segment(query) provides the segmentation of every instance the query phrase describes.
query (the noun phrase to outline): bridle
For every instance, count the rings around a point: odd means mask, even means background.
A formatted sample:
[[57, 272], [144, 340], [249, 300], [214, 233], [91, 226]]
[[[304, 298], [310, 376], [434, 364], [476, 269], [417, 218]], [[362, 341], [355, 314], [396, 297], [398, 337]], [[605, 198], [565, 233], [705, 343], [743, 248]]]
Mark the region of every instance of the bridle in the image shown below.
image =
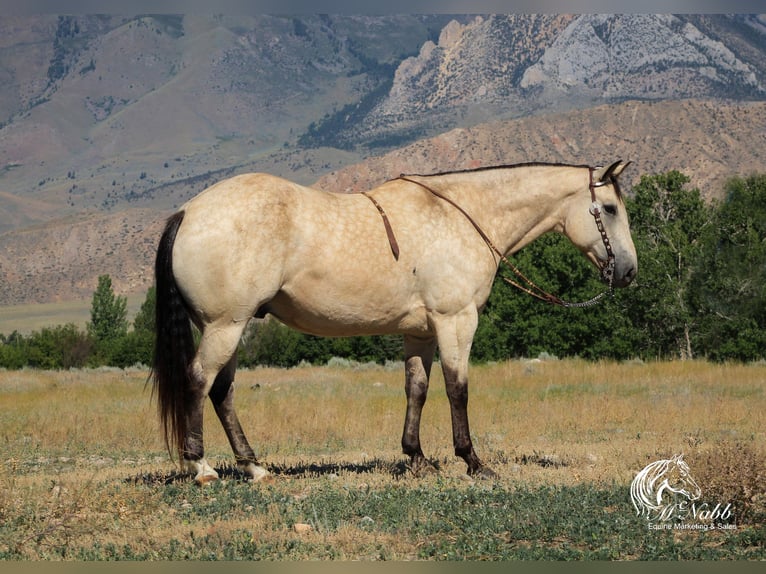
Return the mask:
[[615, 265], [615, 256], [601, 218], [601, 205], [597, 200], [595, 194], [595, 188], [605, 186], [608, 182], [605, 180], [594, 182], [593, 176], [595, 168], [589, 166], [589, 188], [592, 202], [589, 211], [594, 218], [598, 230], [607, 254], [607, 261], [601, 270], [602, 279], [609, 285], [610, 292], [613, 288], [613, 284]]
[[601, 269], [602, 279], [608, 283], [609, 288], [590, 299], [582, 302], [571, 302], [565, 301], [541, 288], [528, 278], [497, 248], [489, 237], [479, 225], [459, 204], [425, 184], [402, 174], [397, 179], [418, 185], [432, 194], [450, 204], [466, 217], [491, 251], [495, 255], [510, 269], [522, 283], [507, 277], [502, 277], [505, 282], [536, 298], [548, 303], [568, 308], [589, 307], [599, 302], [604, 296], [613, 294], [613, 284], [615, 264], [615, 257], [601, 217], [601, 206], [596, 197], [596, 188], [606, 185], [607, 181], [594, 181], [593, 176], [596, 169], [589, 166], [589, 189], [592, 201], [589, 210], [595, 221], [607, 254], [607, 262]]

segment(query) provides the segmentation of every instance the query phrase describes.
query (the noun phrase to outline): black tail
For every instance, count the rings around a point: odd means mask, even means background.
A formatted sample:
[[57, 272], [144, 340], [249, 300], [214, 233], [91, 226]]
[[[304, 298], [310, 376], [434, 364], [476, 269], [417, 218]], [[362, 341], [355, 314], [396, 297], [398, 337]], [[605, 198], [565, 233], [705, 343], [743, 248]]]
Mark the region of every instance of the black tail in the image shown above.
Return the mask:
[[195, 352], [193, 334], [187, 309], [174, 277], [172, 251], [177, 232], [184, 218], [184, 212], [180, 211], [169, 218], [159, 243], [155, 264], [156, 313], [156, 337], [151, 378], [153, 382], [153, 396], [157, 397], [159, 413], [164, 432], [165, 443], [170, 453], [182, 451], [187, 430], [186, 414], [188, 402], [191, 397], [190, 389], [189, 367]]

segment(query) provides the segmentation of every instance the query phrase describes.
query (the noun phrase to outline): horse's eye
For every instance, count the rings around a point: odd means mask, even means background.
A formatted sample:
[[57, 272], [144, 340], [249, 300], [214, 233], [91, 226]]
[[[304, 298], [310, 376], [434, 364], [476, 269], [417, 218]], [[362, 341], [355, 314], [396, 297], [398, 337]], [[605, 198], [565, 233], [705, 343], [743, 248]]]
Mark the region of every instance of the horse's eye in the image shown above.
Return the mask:
[[611, 204], [607, 204], [603, 207], [605, 212], [609, 215], [613, 216], [617, 214], [617, 208], [615, 205]]

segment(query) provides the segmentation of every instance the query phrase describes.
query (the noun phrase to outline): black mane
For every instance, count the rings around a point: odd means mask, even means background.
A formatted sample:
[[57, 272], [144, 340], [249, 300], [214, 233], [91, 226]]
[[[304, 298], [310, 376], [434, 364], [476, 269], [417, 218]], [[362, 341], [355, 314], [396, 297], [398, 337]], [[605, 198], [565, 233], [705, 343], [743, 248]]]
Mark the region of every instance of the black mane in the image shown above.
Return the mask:
[[[475, 173], [499, 169], [510, 169], [528, 167], [568, 167], [590, 169], [590, 166], [585, 164], [572, 164], [549, 162], [526, 162], [515, 164], [508, 164], [489, 166], [459, 170], [455, 170], [426, 174], [402, 174], [398, 177], [435, 177], [459, 174]], [[618, 198], [622, 200], [622, 191], [616, 177], [610, 176], [609, 180], [613, 187]]]

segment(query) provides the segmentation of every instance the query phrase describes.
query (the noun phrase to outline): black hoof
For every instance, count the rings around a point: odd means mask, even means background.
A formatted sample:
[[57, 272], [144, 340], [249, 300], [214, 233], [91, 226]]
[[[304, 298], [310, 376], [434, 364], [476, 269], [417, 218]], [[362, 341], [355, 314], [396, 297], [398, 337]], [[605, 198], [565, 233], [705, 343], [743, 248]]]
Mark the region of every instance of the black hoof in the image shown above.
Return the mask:
[[482, 465], [477, 468], [468, 470], [468, 474], [471, 478], [475, 479], [484, 480], [495, 480], [499, 478], [499, 475], [490, 468]]

